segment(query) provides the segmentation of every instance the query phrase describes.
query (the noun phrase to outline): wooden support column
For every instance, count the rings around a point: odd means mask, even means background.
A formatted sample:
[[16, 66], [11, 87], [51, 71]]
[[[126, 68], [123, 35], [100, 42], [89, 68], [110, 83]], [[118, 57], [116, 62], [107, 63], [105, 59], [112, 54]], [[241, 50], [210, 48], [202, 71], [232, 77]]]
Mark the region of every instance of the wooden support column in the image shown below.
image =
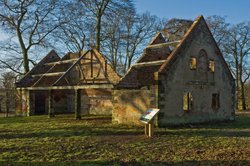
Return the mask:
[[154, 75], [154, 83], [155, 81], [154, 90], [155, 104], [156, 109], [157, 107], [158, 109], [158, 103], [159, 89], [158, 91], [159, 87], [159, 84], [158, 86], [159, 82], [159, 79], [158, 72], [155, 72]]
[[146, 136], [151, 137], [154, 135], [154, 120], [151, 121], [147, 124], [145, 124], [145, 134]]
[[75, 119], [79, 120], [80, 118], [81, 120], [81, 89], [75, 89]]
[[105, 60], [105, 69], [104, 74], [105, 72], [105, 77], [107, 77], [107, 71], [108, 73], [107, 68], [107, 60]]
[[[154, 83], [155, 81], [154, 88], [154, 99], [155, 97], [154, 102], [155, 108], [159, 108], [159, 74], [160, 73], [156, 72], [154, 74]], [[157, 128], [158, 126], [158, 114], [152, 121], [152, 125], [154, 128], [154, 124]], [[152, 130], [154, 130], [153, 128]]]
[[48, 107], [48, 117], [51, 118], [51, 117], [55, 117], [53, 103], [53, 90], [49, 90], [49, 94]]
[[90, 65], [91, 71], [91, 79], [93, 76], [93, 53], [91, 51], [91, 61]]
[[148, 136], [149, 134], [149, 124], [145, 124], [145, 135]]
[[25, 90], [26, 100], [26, 106], [27, 116], [30, 116], [31, 115], [31, 111], [30, 108], [31, 110], [30, 105], [30, 91], [29, 90]]
[[148, 136], [151, 137], [154, 135], [154, 121], [153, 120], [148, 124], [149, 126]]

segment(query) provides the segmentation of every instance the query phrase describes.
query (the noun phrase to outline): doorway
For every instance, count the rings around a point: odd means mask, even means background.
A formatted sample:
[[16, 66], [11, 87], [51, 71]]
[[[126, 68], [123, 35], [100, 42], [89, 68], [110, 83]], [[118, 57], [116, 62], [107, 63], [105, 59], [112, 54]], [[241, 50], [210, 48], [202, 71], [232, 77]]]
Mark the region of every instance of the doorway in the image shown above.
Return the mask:
[[45, 114], [45, 109], [46, 101], [45, 103], [46, 97], [45, 93], [41, 92], [37, 92], [36, 94], [35, 92], [35, 114], [39, 115], [44, 114]]

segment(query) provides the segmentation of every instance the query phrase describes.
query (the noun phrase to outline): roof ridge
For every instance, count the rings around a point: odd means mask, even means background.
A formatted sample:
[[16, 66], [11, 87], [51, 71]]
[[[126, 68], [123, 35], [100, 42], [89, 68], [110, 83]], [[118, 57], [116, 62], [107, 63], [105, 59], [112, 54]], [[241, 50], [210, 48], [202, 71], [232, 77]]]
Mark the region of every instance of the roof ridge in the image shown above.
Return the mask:
[[196, 26], [197, 26], [201, 19], [204, 19], [202, 15], [198, 16], [193, 22], [193, 23], [184, 35], [179, 43], [175, 48], [170, 54], [167, 58], [165, 62], [163, 63], [158, 72], [161, 73], [163, 72], [168, 63], [173, 57], [180, 48], [180, 47], [191, 33]]

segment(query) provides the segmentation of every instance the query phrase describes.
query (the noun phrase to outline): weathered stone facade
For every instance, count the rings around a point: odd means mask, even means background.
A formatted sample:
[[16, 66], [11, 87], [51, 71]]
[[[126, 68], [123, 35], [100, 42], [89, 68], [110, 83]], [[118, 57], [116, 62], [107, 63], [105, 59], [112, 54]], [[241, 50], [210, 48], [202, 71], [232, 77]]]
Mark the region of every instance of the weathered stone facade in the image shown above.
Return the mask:
[[114, 90], [113, 95], [113, 100], [114, 108], [112, 114], [113, 118], [113, 122], [117, 123], [130, 124], [140, 125], [142, 124], [139, 120], [140, 116], [149, 108], [156, 108], [157, 102], [155, 96], [155, 88], [153, 85], [151, 88], [147, 89], [146, 88], [142, 89], [128, 89]]
[[[220, 52], [204, 21], [202, 19], [197, 26], [192, 32], [192, 36], [185, 41], [185, 46], [178, 54], [178, 58], [173, 63], [167, 72], [162, 72], [160, 75], [159, 98], [159, 107], [161, 110], [158, 119], [159, 126], [164, 126], [168, 124], [193, 123], [197, 123], [215, 120], [229, 120], [234, 118], [234, 95], [235, 91], [234, 86], [234, 81], [228, 72], [225, 66]], [[192, 95], [192, 107], [190, 111], [183, 111], [183, 103], [182, 96], [189, 91]], [[218, 108], [212, 108], [212, 94], [219, 94], [220, 104]], [[197, 68], [194, 70], [190, 70], [190, 58], [197, 58]], [[209, 61], [215, 61], [215, 67], [214, 72], [209, 71]]]
[[[122, 93], [133, 94], [131, 89], [140, 89], [144, 87], [152, 88], [155, 95], [151, 95], [157, 106], [160, 110], [157, 121], [159, 127], [164, 127], [170, 125], [175, 125], [216, 121], [233, 120], [235, 109], [235, 84], [234, 79], [205, 21], [202, 16], [196, 19], [190, 27], [180, 32], [185, 32], [182, 37], [172, 35], [167, 35], [181, 40], [167, 42], [162, 40], [161, 34], [157, 34], [151, 43], [145, 50], [146, 54], [132, 67], [118, 85]], [[149, 95], [144, 94], [140, 95], [143, 91], [138, 90], [133, 92], [139, 94], [134, 100], [132, 96], [125, 102], [118, 99], [118, 103], [126, 103], [117, 106], [113, 112], [113, 118], [121, 123], [126, 123], [133, 122], [140, 117], [142, 111], [129, 105], [141, 105], [137, 98], [143, 99], [145, 98], [150, 99]], [[144, 111], [152, 106], [146, 100], [144, 104]], [[166, 60], [162, 63], [158, 60], [162, 58]], [[148, 81], [146, 78], [152, 78]], [[164, 31], [165, 33], [170, 31]]]

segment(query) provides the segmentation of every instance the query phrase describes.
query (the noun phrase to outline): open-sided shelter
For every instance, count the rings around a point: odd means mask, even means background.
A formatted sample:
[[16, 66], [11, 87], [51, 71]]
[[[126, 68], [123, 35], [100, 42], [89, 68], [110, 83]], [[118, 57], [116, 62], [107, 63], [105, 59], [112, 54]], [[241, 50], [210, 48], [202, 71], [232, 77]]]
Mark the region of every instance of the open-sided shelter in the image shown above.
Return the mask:
[[83, 114], [111, 114], [112, 108], [112, 90], [121, 78], [118, 75], [111, 67], [106, 60], [96, 49], [86, 51], [82, 51], [77, 53], [68, 53], [62, 58], [59, 57], [55, 51], [52, 51], [46, 56], [16, 84], [18, 94], [17, 113], [22, 115], [43, 114], [48, 113], [52, 115], [56, 113], [64, 113], [75, 112]]

